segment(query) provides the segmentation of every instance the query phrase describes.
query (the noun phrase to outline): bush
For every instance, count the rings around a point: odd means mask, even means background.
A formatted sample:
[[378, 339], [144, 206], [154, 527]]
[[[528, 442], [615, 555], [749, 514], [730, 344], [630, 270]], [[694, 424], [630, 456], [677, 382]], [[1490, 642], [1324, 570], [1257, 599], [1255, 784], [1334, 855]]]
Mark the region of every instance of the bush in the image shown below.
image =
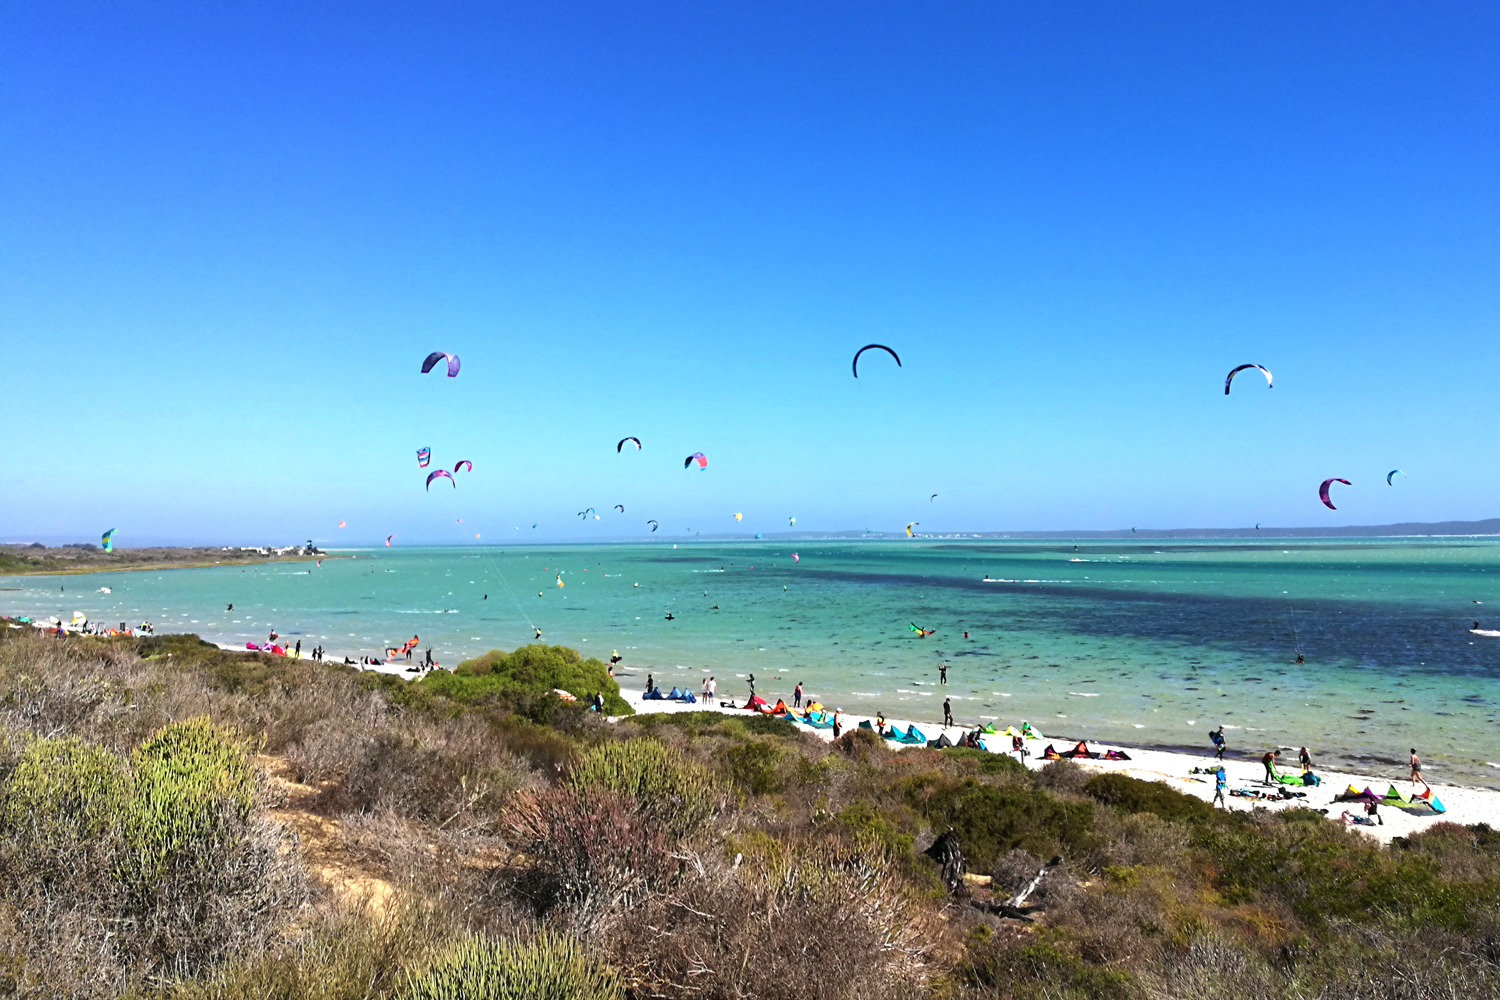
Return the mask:
[[1083, 792], [1099, 801], [1131, 813], [1150, 812], [1165, 820], [1193, 824], [1207, 821], [1213, 817], [1213, 810], [1209, 803], [1177, 791], [1158, 781], [1146, 781], [1115, 773], [1107, 773], [1093, 776], [1083, 786]]
[[749, 795], [763, 795], [779, 791], [781, 786], [777, 773], [777, 767], [783, 755], [782, 750], [771, 742], [759, 740], [752, 740], [732, 745], [723, 752], [723, 758], [731, 779], [738, 788]]
[[60, 992], [83, 996], [105, 991], [109, 981], [129, 981], [166, 970], [182, 975], [235, 955], [257, 953], [305, 898], [305, 880], [280, 831], [255, 815], [259, 798], [258, 775], [237, 738], [201, 718], [169, 725], [147, 740], [128, 759], [70, 738], [33, 741], [0, 793], [0, 901], [26, 931], [17, 957], [22, 979], [63, 977]]
[[1078, 997], [1090, 1000], [1121, 1000], [1135, 993], [1132, 977], [1125, 971], [1103, 969], [1087, 965], [1075, 957], [1046, 942], [1024, 943], [1009, 942], [984, 950], [961, 970], [962, 978], [971, 985], [1004, 990], [1008, 996], [1017, 987], [1045, 984], [1052, 988], [1068, 991], [1050, 995]]
[[583, 659], [577, 651], [559, 646], [528, 645], [510, 653], [494, 650], [477, 658], [461, 662], [452, 673], [433, 671], [417, 682], [422, 688], [465, 704], [489, 700], [512, 707], [527, 706], [533, 714], [537, 709], [526, 704], [535, 699], [548, 699], [554, 688], [567, 691], [582, 700], [597, 692], [604, 693], [606, 713], [612, 715], [630, 715], [634, 711], [619, 695], [619, 685], [609, 675], [607, 666], [597, 659]]
[[448, 948], [420, 974], [411, 976], [402, 1000], [615, 1000], [623, 996], [623, 983], [615, 970], [588, 957], [573, 938], [544, 933], [527, 942], [496, 940], [482, 936], [473, 936]]
[[960, 762], [972, 773], [990, 776], [1005, 776], [1019, 778], [1026, 778], [1030, 773], [1019, 761], [1005, 754], [996, 754], [983, 749], [971, 747], [951, 747], [939, 751], [944, 758]]
[[997, 787], [969, 778], [955, 781], [931, 775], [908, 780], [907, 795], [912, 807], [926, 817], [936, 832], [952, 827], [971, 869], [988, 871], [1004, 853], [1017, 846], [1044, 858], [1061, 852], [1065, 857], [1092, 847], [1092, 807], [1087, 803], [1063, 803], [1045, 793], [1017, 786]]
[[703, 768], [687, 760], [674, 748], [655, 740], [639, 738], [602, 744], [584, 753], [569, 775], [569, 784], [577, 790], [596, 789], [621, 793], [630, 797], [643, 817], [682, 838], [701, 828], [713, 815], [716, 805], [712, 776]]

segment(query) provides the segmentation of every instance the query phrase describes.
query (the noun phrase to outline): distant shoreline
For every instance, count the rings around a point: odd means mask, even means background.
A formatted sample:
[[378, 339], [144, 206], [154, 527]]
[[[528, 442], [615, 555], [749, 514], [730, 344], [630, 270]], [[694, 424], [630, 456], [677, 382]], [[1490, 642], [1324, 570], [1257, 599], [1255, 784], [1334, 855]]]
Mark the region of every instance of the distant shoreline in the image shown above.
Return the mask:
[[102, 549], [52, 548], [34, 549], [29, 546], [0, 545], [0, 577], [71, 576], [101, 573], [203, 568], [231, 565], [242, 566], [286, 562], [300, 562], [341, 557], [324, 554], [267, 555], [256, 552], [229, 551], [216, 547], [169, 547], [117, 550], [106, 553]]

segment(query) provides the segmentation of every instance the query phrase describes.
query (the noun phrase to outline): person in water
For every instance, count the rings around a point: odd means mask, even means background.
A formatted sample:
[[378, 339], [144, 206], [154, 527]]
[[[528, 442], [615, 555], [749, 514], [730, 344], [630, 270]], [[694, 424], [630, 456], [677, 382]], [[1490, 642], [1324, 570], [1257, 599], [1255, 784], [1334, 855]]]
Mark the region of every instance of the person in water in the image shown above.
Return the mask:
[[940, 664], [939, 670], [940, 678], [940, 684], [947, 685], [947, 674], [948, 666], [945, 662]]

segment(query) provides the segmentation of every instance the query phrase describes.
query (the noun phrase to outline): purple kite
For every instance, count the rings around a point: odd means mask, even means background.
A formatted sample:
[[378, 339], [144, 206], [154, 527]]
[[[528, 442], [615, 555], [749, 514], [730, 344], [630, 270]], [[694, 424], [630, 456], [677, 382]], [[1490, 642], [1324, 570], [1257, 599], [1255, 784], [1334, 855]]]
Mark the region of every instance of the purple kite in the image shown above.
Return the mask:
[[684, 468], [687, 469], [696, 461], [700, 469], [706, 468], [707, 464], [707, 459], [705, 455], [701, 453], [693, 453], [686, 458], [684, 464]]
[[1337, 482], [1347, 485], [1352, 485], [1348, 480], [1340, 478], [1331, 478], [1322, 482], [1319, 489], [1319, 496], [1321, 500], [1329, 509], [1333, 510], [1337, 509], [1330, 499], [1329, 492], [1329, 488], [1332, 483]]
[[419, 468], [426, 468], [430, 461], [430, 448], [419, 448], [417, 454]]
[[442, 352], [432, 352], [424, 361], [421, 370], [423, 374], [429, 373], [440, 360], [447, 360], [447, 374], [449, 378], [456, 377], [460, 369], [460, 361], [459, 356]]
[[456, 474], [462, 468], [465, 472], [472, 471], [472, 463], [468, 460], [460, 460], [455, 466], [452, 471]]
[[1226, 376], [1224, 392], [1227, 396], [1230, 392], [1230, 385], [1235, 375], [1241, 371], [1252, 368], [1260, 370], [1267, 379], [1268, 388], [1273, 388], [1272, 373], [1261, 365], [1253, 364], [1244, 364], [1236, 367]]
[[456, 487], [456, 482], [448, 471], [443, 469], [439, 469], [428, 476], [426, 482], [426, 488], [430, 491], [430, 485], [433, 480], [440, 477], [444, 477], [449, 478], [451, 483]]

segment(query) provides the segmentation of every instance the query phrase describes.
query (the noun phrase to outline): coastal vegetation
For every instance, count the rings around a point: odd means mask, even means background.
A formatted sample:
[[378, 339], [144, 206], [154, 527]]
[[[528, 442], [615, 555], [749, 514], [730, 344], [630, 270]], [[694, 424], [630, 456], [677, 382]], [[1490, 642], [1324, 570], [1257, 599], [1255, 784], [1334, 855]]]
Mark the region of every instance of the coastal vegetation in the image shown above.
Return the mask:
[[[418, 681], [264, 654], [227, 652], [187, 635], [142, 639], [49, 636], [0, 626], [0, 996], [153, 998], [421, 998], [473, 997], [686, 998], [1241, 998], [1259, 1000], [1497, 996], [1500, 991], [1500, 831], [1441, 823], [1386, 848], [1311, 811], [1219, 813], [1162, 785], [1057, 762], [1031, 773], [1007, 758], [964, 749], [891, 751], [875, 734], [858, 729], [829, 744], [780, 720], [702, 712], [605, 720], [580, 703], [598, 689], [614, 712], [618, 691], [602, 664], [554, 646], [495, 652]], [[951, 892], [927, 849], [951, 830], [970, 870]], [[1055, 855], [1063, 859], [1019, 912], [1003, 905]]]
[[298, 546], [249, 548], [227, 547], [159, 547], [104, 550], [97, 545], [87, 543], [48, 547], [38, 542], [27, 545], [0, 545], [0, 576], [49, 575], [68, 575], [84, 573], [146, 570], [252, 564], [311, 559], [323, 555], [308, 553]]

